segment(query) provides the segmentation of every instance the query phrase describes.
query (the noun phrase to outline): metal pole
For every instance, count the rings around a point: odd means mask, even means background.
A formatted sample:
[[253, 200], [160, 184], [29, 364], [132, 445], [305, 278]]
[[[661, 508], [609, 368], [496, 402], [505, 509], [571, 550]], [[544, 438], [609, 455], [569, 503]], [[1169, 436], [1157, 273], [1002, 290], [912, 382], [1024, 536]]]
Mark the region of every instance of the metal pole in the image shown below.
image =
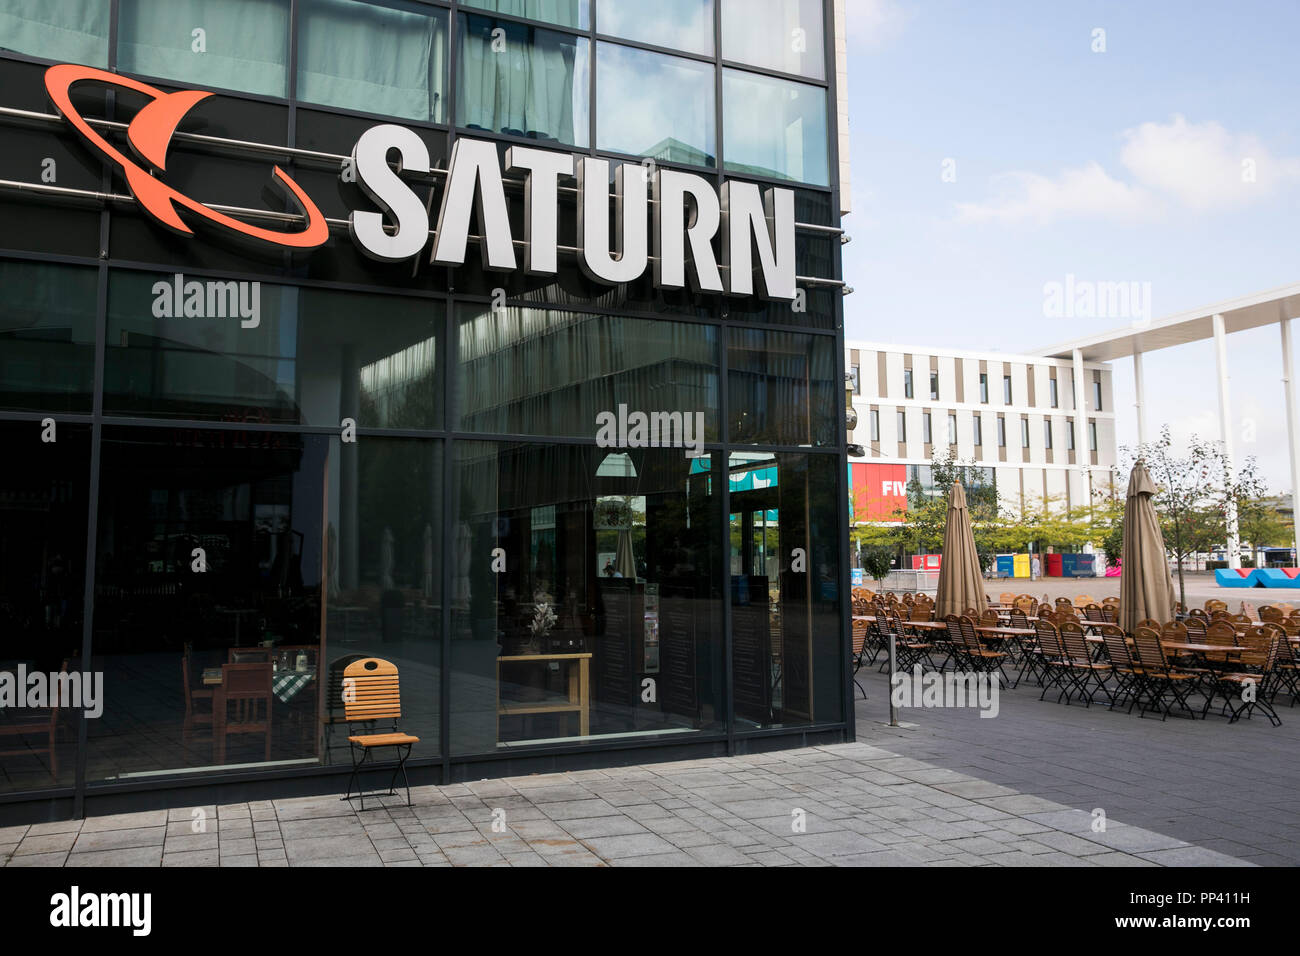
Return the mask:
[[891, 624], [888, 629], [889, 633], [888, 643], [889, 647], [889, 726], [898, 727], [897, 712], [894, 695], [896, 668], [896, 635], [895, 630]]
[[[1293, 522], [1300, 513], [1300, 458], [1297, 454], [1293, 356], [1290, 324], [1291, 318], [1284, 318], [1280, 321], [1283, 367], [1283, 380], [1285, 393], [1288, 445], [1292, 490], [1292, 502]], [[1293, 526], [1293, 562], [1300, 562], [1300, 534], [1296, 534], [1296, 526]]]
[[[1213, 319], [1213, 334], [1215, 343], [1221, 435], [1228, 471], [1227, 477], [1231, 479], [1234, 468], [1234, 457], [1230, 419], [1231, 419], [1227, 369], [1225, 324], [1222, 314], [1214, 314]], [[1228, 500], [1225, 507], [1228, 567], [1232, 569], [1240, 568], [1240, 549], [1236, 503]]]

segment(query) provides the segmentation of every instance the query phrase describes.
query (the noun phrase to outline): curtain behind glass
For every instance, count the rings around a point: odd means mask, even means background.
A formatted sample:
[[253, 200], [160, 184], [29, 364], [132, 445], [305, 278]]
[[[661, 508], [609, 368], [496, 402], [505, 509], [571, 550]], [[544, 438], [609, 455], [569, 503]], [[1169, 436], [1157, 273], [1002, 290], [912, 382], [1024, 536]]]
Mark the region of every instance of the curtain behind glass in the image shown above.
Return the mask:
[[[287, 97], [287, 74], [289, 15], [289, 0], [165, 0], [122, 0], [119, 25], [118, 66], [123, 71], [278, 97]], [[203, 29], [204, 52], [196, 52], [194, 30]]]
[[438, 11], [416, 12], [347, 0], [308, 0], [300, 5], [299, 26], [297, 97], [303, 101], [423, 121], [444, 122], [446, 55], [446, 15]]
[[588, 0], [467, 0], [462, 5], [491, 11], [512, 16], [553, 23], [573, 28], [587, 29], [589, 25], [589, 9]]
[[107, 53], [110, 6], [103, 0], [0, 0], [0, 48], [38, 57], [103, 67], [107, 65]]
[[[588, 65], [587, 40], [484, 17], [460, 15], [460, 63], [457, 90], [457, 122], [459, 126], [560, 142], [568, 145], [586, 146], [588, 139], [587, 76]], [[503, 30], [494, 44], [493, 31]]]

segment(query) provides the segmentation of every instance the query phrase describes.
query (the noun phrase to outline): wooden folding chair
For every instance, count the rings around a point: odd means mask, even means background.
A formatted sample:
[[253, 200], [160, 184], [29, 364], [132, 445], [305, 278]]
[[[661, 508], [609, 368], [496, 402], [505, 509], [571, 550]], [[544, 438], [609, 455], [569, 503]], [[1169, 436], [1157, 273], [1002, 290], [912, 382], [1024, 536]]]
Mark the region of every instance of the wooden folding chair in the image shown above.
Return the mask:
[[374, 658], [364, 658], [350, 664], [344, 671], [343, 698], [347, 723], [392, 720], [391, 732], [349, 735], [353, 766], [345, 799], [350, 800], [353, 782], [357, 782], [363, 812], [365, 791], [360, 789], [359, 772], [369, 760], [373, 766], [372, 754], [377, 748], [394, 747], [398, 755], [387, 795], [397, 795], [393, 786], [399, 771], [404, 778], [408, 807], [410, 803], [410, 785], [404, 766], [413, 746], [421, 738], [398, 731], [396, 722], [401, 715], [398, 670], [390, 661]]

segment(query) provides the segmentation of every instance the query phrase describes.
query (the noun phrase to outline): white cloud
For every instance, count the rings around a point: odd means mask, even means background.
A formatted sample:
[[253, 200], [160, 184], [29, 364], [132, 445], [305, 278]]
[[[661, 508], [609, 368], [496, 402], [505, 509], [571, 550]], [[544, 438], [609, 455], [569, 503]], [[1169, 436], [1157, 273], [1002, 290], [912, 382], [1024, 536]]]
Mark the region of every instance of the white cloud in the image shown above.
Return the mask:
[[1085, 217], [1131, 219], [1147, 215], [1153, 211], [1152, 199], [1141, 190], [1112, 178], [1096, 161], [1079, 168], [1066, 170], [1054, 179], [1032, 172], [1010, 172], [994, 178], [1000, 195], [981, 203], [957, 203], [958, 220], [966, 222], [995, 222], [1010, 223], [1028, 221], [1044, 224], [1061, 217]]
[[1258, 200], [1300, 178], [1300, 160], [1274, 157], [1258, 138], [1249, 134], [1233, 134], [1216, 122], [1190, 123], [1181, 115], [1175, 115], [1168, 124], [1148, 122], [1126, 132], [1120, 160], [1137, 181], [1170, 197], [1184, 206], [1198, 211], [1216, 207], [1242, 205]]
[[1255, 135], [1231, 133], [1216, 122], [1191, 123], [1178, 114], [1167, 123], [1147, 122], [1125, 132], [1119, 159], [1128, 176], [1115, 177], [1095, 161], [1065, 170], [1054, 177], [1018, 170], [993, 177], [997, 195], [981, 202], [957, 203], [957, 221], [1045, 224], [1061, 218], [1103, 218], [1125, 221], [1156, 216], [1175, 206], [1195, 211], [1242, 206], [1265, 198], [1300, 181], [1300, 159], [1274, 156]]
[[850, 51], [859, 48], [878, 48], [893, 40], [901, 33], [908, 18], [907, 12], [894, 0], [846, 0], [846, 31]]

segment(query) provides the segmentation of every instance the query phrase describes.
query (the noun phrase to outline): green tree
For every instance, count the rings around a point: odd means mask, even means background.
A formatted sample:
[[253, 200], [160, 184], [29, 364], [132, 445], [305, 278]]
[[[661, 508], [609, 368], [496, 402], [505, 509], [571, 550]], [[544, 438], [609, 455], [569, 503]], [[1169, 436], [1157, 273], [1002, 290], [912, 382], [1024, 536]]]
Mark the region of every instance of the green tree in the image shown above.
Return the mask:
[[919, 476], [914, 476], [907, 484], [907, 509], [895, 516], [901, 523], [892, 527], [891, 532], [896, 541], [914, 553], [928, 552], [933, 553], [941, 550], [947, 521], [948, 501], [953, 483], [960, 481], [965, 491], [976, 547], [982, 570], [988, 571], [998, 548], [1007, 517], [1000, 512], [995, 483], [984, 479], [984, 470], [973, 462], [962, 462], [945, 450], [934, 454], [931, 461], [932, 491], [920, 484]]
[[1176, 454], [1169, 428], [1165, 425], [1158, 440], [1123, 451], [1129, 460], [1143, 460], [1158, 490], [1153, 499], [1160, 521], [1166, 549], [1174, 556], [1179, 584], [1180, 600], [1186, 606], [1184, 567], [1188, 558], [1198, 552], [1213, 550], [1226, 536], [1226, 515], [1230, 507], [1260, 496], [1262, 488], [1254, 458], [1250, 456], [1235, 470], [1220, 442], [1190, 437], [1185, 455]]

